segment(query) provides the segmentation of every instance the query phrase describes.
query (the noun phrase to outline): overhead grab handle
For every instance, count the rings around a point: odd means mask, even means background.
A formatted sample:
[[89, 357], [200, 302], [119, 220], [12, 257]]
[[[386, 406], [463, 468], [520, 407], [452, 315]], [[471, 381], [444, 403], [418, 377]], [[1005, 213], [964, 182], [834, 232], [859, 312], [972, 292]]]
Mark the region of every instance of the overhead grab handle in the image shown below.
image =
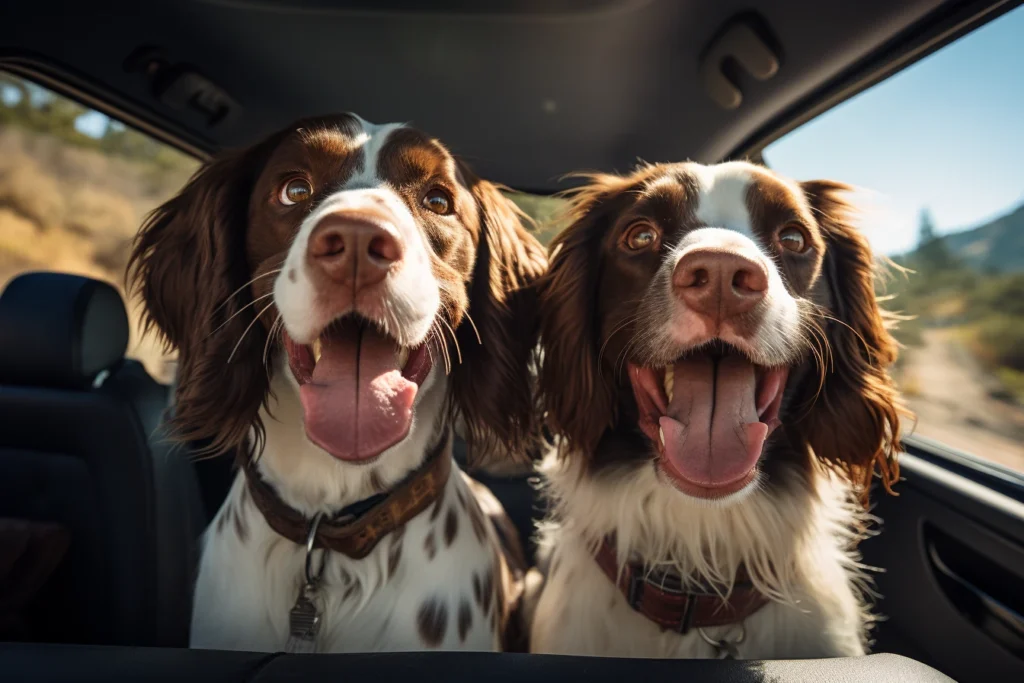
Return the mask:
[[761, 82], [773, 77], [780, 68], [780, 52], [769, 45], [763, 23], [750, 16], [733, 19], [705, 50], [700, 62], [700, 74], [708, 95], [720, 106], [726, 109], [735, 109], [741, 104], [743, 96], [736, 78], [736, 66], [742, 69]]

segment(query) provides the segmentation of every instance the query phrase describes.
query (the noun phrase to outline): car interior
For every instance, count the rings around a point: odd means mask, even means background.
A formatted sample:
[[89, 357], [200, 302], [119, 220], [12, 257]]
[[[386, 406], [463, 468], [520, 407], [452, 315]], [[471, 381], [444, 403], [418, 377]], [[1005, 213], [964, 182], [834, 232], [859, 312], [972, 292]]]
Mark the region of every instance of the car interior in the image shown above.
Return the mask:
[[[764, 159], [763, 149], [787, 133], [1009, 12], [1021, 3], [1005, 0], [863, 0], [858, 2], [646, 0], [374, 0], [99, 0], [80, 2], [0, 0], [0, 73], [27, 81], [122, 123], [197, 163], [220, 150], [252, 143], [292, 120], [315, 113], [354, 111], [369, 121], [408, 121], [445, 141], [483, 176], [540, 199], [568, 187], [567, 170], [628, 171], [638, 161]], [[14, 276], [0, 295], [0, 642], [0, 679], [262, 681], [417, 675], [439, 680], [561, 680], [569, 678], [718, 681], [1024, 680], [1024, 475], [986, 459], [983, 443], [974, 457], [927, 438], [907, 437], [896, 497], [876, 491], [873, 510], [882, 531], [862, 544], [863, 563], [876, 568], [876, 610], [886, 616], [873, 630], [872, 654], [858, 658], [798, 661], [658, 661], [501, 654], [426, 653], [345, 655], [291, 655], [187, 650], [191, 595], [200, 535], [226, 495], [235, 470], [229, 459], [196, 459], [205, 444], [180, 444], [159, 430], [173, 406], [172, 377], [160, 377], [127, 353], [137, 334], [120, 285], [57, 267]], [[473, 473], [498, 496], [530, 548], [533, 523], [543, 512], [530, 472]]]

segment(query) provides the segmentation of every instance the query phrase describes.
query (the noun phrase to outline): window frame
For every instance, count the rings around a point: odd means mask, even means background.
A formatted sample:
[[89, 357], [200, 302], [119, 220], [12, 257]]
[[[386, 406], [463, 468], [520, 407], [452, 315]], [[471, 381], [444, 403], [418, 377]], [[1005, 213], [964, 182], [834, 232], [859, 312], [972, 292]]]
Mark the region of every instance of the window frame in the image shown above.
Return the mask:
[[978, 455], [973, 455], [926, 437], [910, 435], [902, 438], [904, 452], [951, 471], [1019, 502], [1024, 504], [1024, 474]]
[[1021, 5], [1021, 0], [970, 0], [947, 7], [940, 7], [921, 21], [902, 32], [860, 61], [850, 66], [837, 76], [773, 118], [731, 151], [722, 160], [748, 160], [764, 165], [763, 150], [772, 143], [815, 118], [877, 84], [891, 77], [951, 43]]
[[202, 162], [208, 161], [219, 148], [209, 140], [203, 140], [168, 120], [110, 91], [72, 69], [22, 53], [0, 51], [0, 70], [26, 79], [59, 95], [105, 115], [135, 130]]

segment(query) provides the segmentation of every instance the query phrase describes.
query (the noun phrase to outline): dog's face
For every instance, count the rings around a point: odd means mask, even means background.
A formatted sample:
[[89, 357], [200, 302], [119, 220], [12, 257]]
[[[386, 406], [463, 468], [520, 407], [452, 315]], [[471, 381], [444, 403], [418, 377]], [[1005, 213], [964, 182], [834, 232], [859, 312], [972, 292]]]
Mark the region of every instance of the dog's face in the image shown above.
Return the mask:
[[450, 405], [463, 414], [473, 436], [492, 435], [514, 443], [528, 425], [533, 406], [526, 371], [531, 342], [530, 307], [519, 300], [520, 293], [546, 266], [542, 247], [523, 229], [514, 206], [492, 185], [476, 177], [438, 141], [402, 125], [375, 126], [351, 115], [299, 122], [247, 150], [211, 161], [178, 196], [157, 210], [139, 235], [131, 272], [144, 297], [151, 320], [181, 352], [175, 425], [186, 439], [210, 439], [216, 452], [235, 449], [259, 423], [258, 410], [267, 397], [273, 356], [285, 354], [284, 370], [298, 387], [306, 436], [339, 461], [369, 463], [407, 439], [414, 423], [422, 387], [449, 373]]
[[[578, 451], [591, 454], [594, 466], [634, 458], [638, 467], [653, 459], [661, 479], [689, 497], [727, 502], [776, 483], [771, 474], [783, 467], [810, 467], [809, 452], [849, 473], [858, 485], [866, 483], [877, 460], [887, 472], [898, 431], [896, 396], [885, 368], [894, 358], [895, 344], [886, 331], [873, 294], [874, 261], [864, 238], [848, 225], [842, 186], [831, 183], [795, 184], [753, 164], [731, 163], [712, 166], [682, 164], [645, 167], [629, 177], [596, 176], [574, 198], [574, 223], [555, 241], [550, 272], [541, 282], [542, 340], [545, 358], [541, 384], [554, 425]], [[620, 446], [642, 435], [646, 444], [632, 448]]]

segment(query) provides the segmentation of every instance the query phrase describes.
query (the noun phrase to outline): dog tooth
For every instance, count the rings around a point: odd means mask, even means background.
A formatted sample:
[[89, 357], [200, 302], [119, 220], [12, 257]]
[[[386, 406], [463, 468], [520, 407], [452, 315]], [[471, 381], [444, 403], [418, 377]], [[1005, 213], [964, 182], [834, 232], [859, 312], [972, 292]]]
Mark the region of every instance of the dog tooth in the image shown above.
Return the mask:
[[400, 347], [398, 354], [398, 362], [399, 368], [404, 368], [408, 360], [409, 356], [409, 349], [405, 347]]
[[666, 446], [665, 445], [665, 438], [663, 428], [659, 426], [659, 435], [662, 447]]
[[673, 399], [674, 393], [674, 365], [669, 365], [665, 367], [664, 383], [664, 387], [667, 399], [670, 403]]
[[311, 347], [312, 352], [314, 361], [319, 361], [321, 357], [322, 353], [322, 343], [319, 337], [313, 341]]

